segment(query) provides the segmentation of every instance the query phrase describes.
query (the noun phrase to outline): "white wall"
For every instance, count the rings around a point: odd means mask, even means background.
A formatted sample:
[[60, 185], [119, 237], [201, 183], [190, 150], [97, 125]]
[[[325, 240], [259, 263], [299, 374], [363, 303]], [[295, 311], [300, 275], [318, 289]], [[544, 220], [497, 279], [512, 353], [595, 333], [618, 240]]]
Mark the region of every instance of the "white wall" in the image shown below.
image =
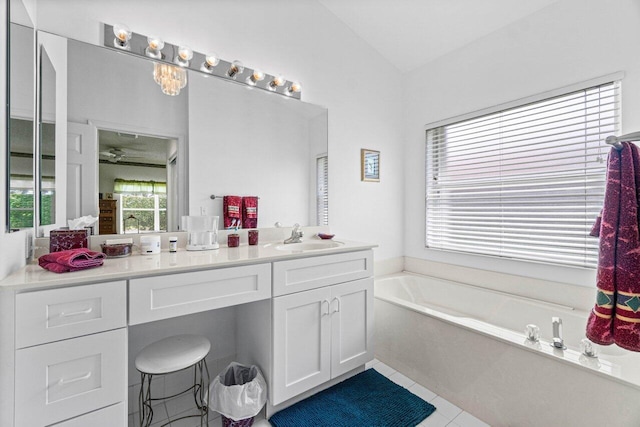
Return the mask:
[[594, 286], [594, 271], [572, 268], [562, 268], [483, 257], [458, 255], [425, 249], [425, 214], [424, 141], [425, 125], [440, 120], [489, 107], [623, 70], [626, 74], [622, 86], [622, 132], [628, 132], [640, 130], [640, 57], [637, 53], [637, 43], [640, 38], [640, 2], [632, 0], [607, 1], [562, 0], [514, 24], [495, 32], [408, 74], [404, 100], [406, 149], [405, 154], [405, 255], [412, 257], [582, 285]]
[[[214, 50], [227, 60], [240, 59], [248, 66], [261, 68], [269, 73], [284, 73], [288, 78], [303, 82], [303, 100], [329, 108], [330, 204], [330, 222], [332, 230], [340, 237], [379, 243], [380, 247], [376, 252], [376, 260], [402, 256], [402, 215], [403, 195], [401, 123], [401, 86], [398, 71], [315, 0], [277, 1], [212, 2], [204, 0], [190, 1], [188, 9], [149, 0], [132, 2], [123, 0], [85, 2], [74, 0], [39, 0], [38, 5], [38, 24], [41, 29], [96, 44], [100, 42], [101, 22], [113, 24], [123, 22], [136, 32], [144, 34], [158, 34], [171, 43], [187, 43], [195, 50], [203, 52]], [[381, 183], [361, 183], [359, 165], [361, 147], [382, 151]]]

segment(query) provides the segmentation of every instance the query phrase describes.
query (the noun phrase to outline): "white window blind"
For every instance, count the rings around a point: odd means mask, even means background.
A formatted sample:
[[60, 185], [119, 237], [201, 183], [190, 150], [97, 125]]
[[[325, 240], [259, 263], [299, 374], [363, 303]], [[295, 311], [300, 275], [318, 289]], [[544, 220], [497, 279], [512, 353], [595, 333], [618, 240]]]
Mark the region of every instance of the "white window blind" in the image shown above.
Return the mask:
[[610, 147], [603, 142], [606, 136], [618, 133], [620, 111], [619, 94], [620, 82], [613, 82], [427, 130], [426, 143], [426, 246], [430, 248], [592, 268], [597, 265], [598, 239], [589, 236], [589, 232], [602, 206], [605, 185], [606, 159]]
[[328, 225], [328, 155], [317, 157], [316, 168], [316, 176], [317, 174], [316, 183], [317, 183], [316, 190], [317, 225]]

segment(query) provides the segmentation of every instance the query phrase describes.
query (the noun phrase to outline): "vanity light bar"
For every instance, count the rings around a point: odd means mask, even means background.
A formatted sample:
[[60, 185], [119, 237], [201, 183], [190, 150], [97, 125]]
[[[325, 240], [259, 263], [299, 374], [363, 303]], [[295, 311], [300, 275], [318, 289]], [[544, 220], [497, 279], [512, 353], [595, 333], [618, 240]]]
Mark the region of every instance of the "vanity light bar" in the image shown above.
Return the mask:
[[[147, 58], [156, 62], [176, 65], [202, 74], [214, 76], [253, 88], [257, 88], [295, 99], [301, 99], [300, 83], [285, 80], [279, 75], [271, 75], [263, 72], [258, 69], [252, 69], [248, 67], [243, 67], [240, 61], [226, 61], [217, 57], [217, 64], [213, 59], [211, 53], [205, 54], [189, 50], [193, 57], [183, 53], [184, 46], [175, 45], [165, 42], [157, 44], [158, 50], [152, 50], [153, 55], [149, 55], [149, 39], [160, 40], [155, 37], [150, 37], [130, 31], [130, 37], [126, 44], [126, 48], [114, 42], [114, 26], [107, 24], [103, 24], [103, 45], [108, 48]], [[180, 63], [175, 62], [175, 57], [190, 58]]]

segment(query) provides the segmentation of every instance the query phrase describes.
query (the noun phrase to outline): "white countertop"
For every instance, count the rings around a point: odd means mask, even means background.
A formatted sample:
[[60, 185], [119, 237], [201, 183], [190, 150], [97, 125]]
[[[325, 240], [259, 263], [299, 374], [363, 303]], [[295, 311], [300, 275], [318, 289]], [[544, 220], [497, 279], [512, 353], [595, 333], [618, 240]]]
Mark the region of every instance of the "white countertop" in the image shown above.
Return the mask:
[[[341, 240], [334, 240], [344, 245], [334, 248], [297, 252], [280, 251], [275, 248], [280, 242], [263, 243], [253, 246], [243, 244], [235, 249], [224, 246], [217, 250], [201, 251], [186, 251], [183, 247], [174, 253], [164, 251], [157, 255], [142, 255], [136, 254], [123, 258], [106, 258], [103, 266], [85, 270], [57, 274], [46, 270], [37, 265], [37, 260], [0, 281], [0, 290], [12, 290], [16, 291], [83, 284], [140, 277], [243, 265], [263, 263], [291, 259], [319, 256], [371, 249], [378, 246], [374, 244]], [[291, 243], [292, 248], [296, 245]]]

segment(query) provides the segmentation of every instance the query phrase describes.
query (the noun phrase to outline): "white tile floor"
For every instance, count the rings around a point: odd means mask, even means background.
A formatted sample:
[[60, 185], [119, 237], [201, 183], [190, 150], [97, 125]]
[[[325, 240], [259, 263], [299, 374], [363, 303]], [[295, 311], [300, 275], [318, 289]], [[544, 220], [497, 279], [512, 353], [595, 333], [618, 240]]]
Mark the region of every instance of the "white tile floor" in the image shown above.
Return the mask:
[[[444, 399], [428, 389], [416, 383], [411, 379], [396, 371], [387, 365], [375, 359], [366, 365], [367, 369], [373, 368], [391, 380], [432, 404], [438, 409], [427, 418], [417, 427], [490, 427], [487, 424]], [[154, 407], [154, 422], [151, 427], [158, 427], [169, 422], [169, 415], [178, 408], [192, 407], [193, 397], [189, 395], [185, 395], [167, 402], [166, 407], [161, 404]], [[189, 418], [170, 423], [170, 427], [193, 427], [200, 426], [200, 420], [196, 418]], [[210, 412], [209, 427], [218, 427], [223, 425], [218, 413]], [[257, 427], [270, 427], [269, 422], [265, 420], [263, 416], [258, 415], [253, 425]], [[137, 414], [129, 416], [129, 427], [136, 427], [138, 423]], [[171, 418], [178, 418], [190, 411], [174, 414]]]
[[489, 427], [489, 425], [468, 413], [439, 396], [430, 390], [424, 387], [385, 364], [375, 359], [366, 365], [367, 369], [371, 368], [375, 369], [382, 374], [399, 385], [407, 389], [424, 400], [430, 402], [436, 407], [436, 411], [421, 423], [417, 427]]

